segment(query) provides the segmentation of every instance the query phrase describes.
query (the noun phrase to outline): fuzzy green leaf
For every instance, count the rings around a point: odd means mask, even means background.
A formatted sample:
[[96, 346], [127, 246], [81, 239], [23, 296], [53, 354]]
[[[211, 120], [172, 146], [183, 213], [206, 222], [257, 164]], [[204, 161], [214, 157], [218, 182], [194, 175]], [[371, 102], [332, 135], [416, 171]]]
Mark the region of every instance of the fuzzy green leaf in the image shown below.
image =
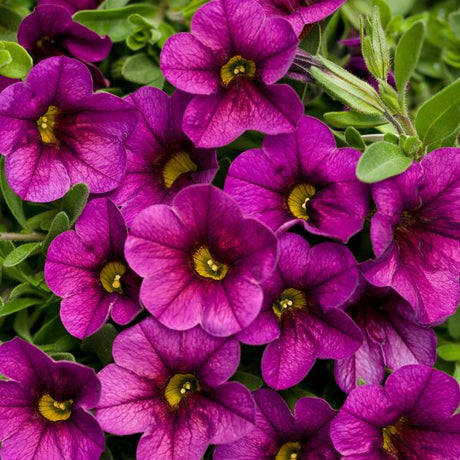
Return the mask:
[[3, 262], [3, 267], [12, 267], [20, 263], [29, 257], [33, 255], [38, 253], [41, 249], [42, 243], [32, 242], [34, 243], [26, 243], [21, 245], [17, 247], [6, 256]]

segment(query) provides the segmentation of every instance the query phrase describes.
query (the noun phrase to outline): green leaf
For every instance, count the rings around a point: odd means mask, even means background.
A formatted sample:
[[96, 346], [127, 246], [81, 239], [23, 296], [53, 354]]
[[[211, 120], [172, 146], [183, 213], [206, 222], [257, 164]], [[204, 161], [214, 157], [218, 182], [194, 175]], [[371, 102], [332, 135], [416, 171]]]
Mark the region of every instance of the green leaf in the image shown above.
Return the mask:
[[[429, 151], [433, 144], [444, 139], [449, 139], [450, 136], [457, 131], [460, 125], [460, 78], [432, 97], [421, 106], [417, 113], [415, 121], [415, 126], [420, 139]], [[450, 142], [445, 143], [449, 145], [441, 145], [443, 146], [449, 146]]]
[[42, 244], [42, 250], [45, 255], [49, 246], [55, 237], [61, 233], [70, 229], [70, 222], [67, 215], [63, 210], [57, 214], [53, 220], [49, 231], [45, 239]]
[[40, 290], [39, 292], [36, 287], [33, 286], [29, 283], [25, 282], [19, 284], [14, 287], [9, 296], [10, 301], [11, 300], [24, 296], [25, 294], [30, 295], [35, 295], [39, 294]]
[[16, 40], [16, 32], [22, 20], [22, 17], [19, 13], [8, 7], [0, 4], [0, 40]]
[[383, 27], [386, 27], [387, 25], [390, 21], [392, 17], [392, 13], [390, 8], [388, 4], [385, 0], [373, 0], [372, 5], [378, 7], [380, 11], [380, 15], [381, 21]]
[[35, 298], [17, 298], [19, 299], [10, 300], [6, 302], [0, 306], [0, 317], [6, 316], [17, 312], [35, 305], [39, 305], [42, 300]]
[[447, 329], [450, 336], [455, 340], [460, 339], [460, 309], [458, 309], [456, 313], [447, 320]]
[[21, 245], [17, 247], [7, 255], [3, 262], [3, 267], [12, 267], [20, 263], [29, 257], [33, 255], [38, 253], [41, 249], [41, 244], [43, 243], [37, 242], [27, 243]]
[[460, 359], [460, 344], [450, 343], [452, 344], [445, 344], [438, 347], [437, 350], [438, 356], [442, 359], [446, 361], [459, 361]]
[[70, 227], [72, 227], [75, 223], [78, 218], [86, 205], [88, 199], [89, 193], [89, 189], [87, 185], [83, 183], [80, 183], [75, 185], [67, 192], [62, 201], [62, 210], [66, 213], [69, 218], [70, 222]]
[[320, 49], [322, 37], [321, 36], [321, 27], [317, 22], [312, 28], [301, 42], [300, 41], [299, 47], [303, 50], [312, 55], [316, 55]]
[[105, 324], [99, 331], [83, 340], [81, 346], [82, 351], [96, 354], [103, 365], [105, 365], [112, 362], [112, 344], [118, 333], [116, 329], [110, 324]]
[[147, 4], [133, 4], [122, 8], [90, 10], [77, 11], [73, 16], [73, 20], [82, 24], [94, 31], [100, 35], [108, 35], [114, 43], [123, 41], [135, 30], [135, 26], [127, 20], [131, 14], [137, 13], [143, 16], [153, 16], [158, 8]]
[[385, 142], [379, 142], [370, 145], [360, 159], [357, 166], [357, 176], [362, 182], [371, 183], [378, 182], [385, 179], [402, 173], [411, 166], [412, 160], [404, 155], [399, 147], [391, 143]]
[[238, 371], [232, 376], [231, 380], [239, 382], [243, 384], [247, 388], [251, 391], [259, 390], [263, 385], [263, 380], [257, 376], [247, 372]]
[[8, 52], [11, 57], [11, 62], [0, 66], [0, 75], [10, 78], [24, 78], [32, 67], [33, 65], [33, 61], [31, 57], [25, 49], [17, 43], [8, 41], [0, 41], [0, 49]]
[[142, 85], [147, 85], [162, 88], [164, 83], [164, 77], [159, 67], [144, 53], [139, 53], [127, 58], [124, 62], [122, 69], [122, 75], [127, 80]]
[[66, 352], [58, 352], [54, 353], [51, 353], [50, 356], [56, 361], [67, 361], [76, 362], [76, 360], [74, 356], [70, 353]]
[[27, 225], [23, 210], [23, 202], [20, 197], [13, 192], [9, 186], [5, 175], [4, 158], [3, 156], [0, 161], [0, 186], [2, 194], [9, 209], [16, 220], [20, 224], [23, 229], [28, 229], [28, 225]]
[[372, 115], [368, 115], [355, 112], [351, 111], [345, 111], [343, 112], [329, 112], [324, 114], [324, 118], [326, 122], [334, 127], [341, 128], [345, 128], [349, 126], [352, 126], [356, 128], [370, 128], [388, 123], [388, 121], [384, 117]]
[[9, 64], [12, 62], [12, 58], [10, 53], [8, 51], [4, 50], [0, 50], [0, 68]]
[[345, 133], [345, 139], [348, 145], [361, 151], [364, 151], [366, 146], [360, 134], [354, 127], [350, 126], [346, 128]]
[[403, 16], [409, 12], [415, 4], [416, 0], [387, 0], [387, 2], [390, 8], [392, 13], [394, 16], [401, 15]]
[[458, 40], [460, 40], [460, 11], [456, 12], [454, 12], [450, 14], [448, 19], [451, 30], [457, 39]]
[[418, 21], [411, 26], [404, 34], [401, 38], [397, 46], [395, 54], [395, 73], [396, 85], [399, 92], [404, 92], [407, 84], [409, 81], [417, 65], [422, 47], [425, 33], [425, 26], [422, 21]]
[[17, 335], [21, 337], [29, 342], [33, 343], [32, 337], [30, 333], [30, 327], [31, 327], [29, 319], [28, 311], [25, 309], [17, 313], [14, 318], [13, 328]]
[[97, 10], [103, 10], [121, 8], [125, 6], [128, 2], [130, 0], [105, 0], [98, 6]]

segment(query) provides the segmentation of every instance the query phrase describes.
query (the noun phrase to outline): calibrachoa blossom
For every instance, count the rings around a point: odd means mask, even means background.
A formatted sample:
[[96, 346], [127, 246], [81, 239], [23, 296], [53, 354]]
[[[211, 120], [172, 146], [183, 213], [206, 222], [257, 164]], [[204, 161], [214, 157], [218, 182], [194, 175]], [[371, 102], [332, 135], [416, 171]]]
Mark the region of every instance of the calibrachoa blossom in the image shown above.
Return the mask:
[[460, 272], [460, 148], [442, 148], [431, 152], [419, 163], [414, 163], [405, 173], [374, 185], [372, 191], [377, 210], [371, 221], [371, 238], [376, 260], [365, 263], [365, 276], [369, 282], [377, 286], [390, 286], [409, 302], [417, 312], [421, 321], [428, 323], [438, 323], [454, 313], [459, 302], [460, 290], [458, 279]]
[[459, 384], [451, 377], [437, 370], [421, 365], [410, 365], [400, 368], [388, 377], [384, 387], [373, 385], [366, 385], [357, 388], [350, 393], [345, 403], [331, 424], [331, 435], [335, 448], [347, 458], [375, 460], [399, 458], [397, 459], [457, 460], [460, 447], [460, 415], [451, 416], [457, 410], [460, 400]]
[[55, 362], [36, 347], [16, 337], [11, 341], [0, 345], [0, 372], [10, 380], [0, 380], [0, 452], [2, 460], [48, 460], [52, 459], [73, 460], [85, 460], [99, 458], [104, 449], [104, 435], [98, 423], [88, 410], [94, 408], [100, 397], [100, 383], [93, 369], [72, 362], [64, 361]]
[[312, 24], [320, 21], [335, 12], [346, 0], [256, 0], [261, 4], [265, 11], [269, 16], [282, 17], [288, 20], [293, 28], [296, 34], [300, 35], [303, 29], [306, 24]]
[[242, 342], [254, 345], [268, 343], [262, 358], [262, 374], [266, 383], [276, 389], [284, 389], [295, 385], [305, 377], [317, 358], [330, 358], [339, 359], [350, 355], [358, 349], [362, 340], [359, 330], [350, 318], [338, 307], [344, 304], [353, 294], [359, 279], [359, 274], [354, 257], [346, 247], [335, 243], [322, 243], [311, 248], [304, 238], [294, 234], [283, 234], [280, 238], [280, 255], [277, 269], [262, 285], [264, 292], [264, 301], [261, 313], [249, 327], [237, 336]]
[[254, 428], [255, 416], [255, 405], [250, 393], [244, 386], [236, 382], [226, 382], [236, 370], [239, 362], [239, 345], [235, 338], [222, 339], [210, 336], [199, 327], [183, 332], [173, 331], [162, 326], [153, 318], [149, 318], [120, 334], [112, 345], [115, 364], [109, 365], [99, 373], [102, 384], [102, 392], [96, 415], [99, 422], [105, 431], [119, 435], [143, 433], [137, 449], [137, 459], [201, 459], [209, 444], [220, 444], [237, 440]]
[[360, 153], [356, 150], [348, 148], [337, 148], [332, 134], [326, 125], [314, 118], [305, 116], [300, 121], [296, 133], [265, 137], [262, 149], [249, 150], [236, 158], [230, 167], [224, 188], [240, 205], [244, 213], [259, 219], [275, 230], [285, 230], [300, 222], [308, 232], [330, 237], [345, 242], [362, 228], [368, 209], [368, 187], [357, 180], [355, 172]]
[[177, 90], [170, 98], [163, 92], [155, 88], [143, 87], [126, 99], [139, 110], [139, 121], [134, 132], [129, 138], [127, 144], [128, 157], [127, 172], [122, 184], [111, 196], [115, 203], [121, 207], [128, 225], [131, 225], [134, 218], [141, 210], [153, 204], [169, 204], [178, 191], [191, 184], [211, 182], [217, 170], [216, 149], [197, 149], [182, 131], [182, 120], [185, 109], [192, 96]]
[[166, 42], [161, 55], [161, 68], [167, 79], [177, 88], [196, 95], [187, 107], [183, 120], [184, 131], [198, 147], [222, 146], [229, 143], [246, 130], [257, 130], [271, 134], [293, 131], [298, 120], [303, 112], [303, 105], [293, 89], [286, 85], [273, 85], [276, 81], [285, 75], [294, 57], [298, 41], [290, 26], [286, 21], [277, 18], [267, 19], [261, 7], [253, 0], [213, 0], [198, 10], [193, 17], [191, 27], [193, 33], [180, 33], [173, 36]]
[[103, 0], [38, 0], [38, 5], [58, 5], [63, 7], [71, 14], [72, 14], [80, 10], [85, 10], [96, 9]]
[[172, 329], [185, 330], [200, 324], [208, 332], [214, 335], [223, 336], [234, 334], [249, 325], [259, 313], [262, 303], [263, 293], [260, 284], [273, 271], [277, 258], [277, 241], [275, 236], [265, 225], [254, 219], [244, 217], [236, 203], [221, 190], [211, 185], [191, 185], [177, 194], [171, 206], [155, 205], [143, 210], [134, 221], [125, 246], [126, 257], [131, 267], [143, 278], [140, 297], [145, 308], [163, 324]]
[[55, 294], [63, 298], [60, 313], [63, 324], [70, 333], [79, 338], [87, 337], [102, 327], [110, 315], [115, 322], [123, 325], [129, 323], [141, 310], [138, 299], [141, 280], [129, 267], [124, 257], [124, 245], [127, 235], [127, 229], [122, 216], [116, 206], [109, 199], [103, 198], [89, 202], [75, 225], [75, 231], [68, 231], [58, 235], [49, 247], [45, 265], [45, 278], [48, 285]]
[[380, 384], [385, 376], [385, 368], [393, 370], [408, 364], [423, 364], [432, 366], [436, 358], [436, 336], [433, 330], [418, 323], [415, 313], [408, 303], [390, 289], [379, 289], [368, 286], [366, 292], [353, 306], [349, 307], [347, 311], [361, 330], [363, 337], [363, 344], [354, 355], [336, 362], [335, 371], [336, 380], [341, 389], [347, 392], [358, 386], [359, 378], [369, 384]]
[[62, 56], [47, 59], [34, 66], [28, 75], [26, 81], [9, 86], [0, 93], [0, 152], [6, 156], [5, 165], [6, 176], [12, 189], [23, 199], [38, 202], [48, 202], [62, 197], [73, 183], [86, 182], [93, 193], [107, 192], [118, 186], [125, 172], [126, 162], [125, 140], [134, 128], [136, 121], [135, 110], [126, 102], [110, 94], [92, 94], [92, 81], [88, 69], [79, 61]]
[[262, 389], [253, 393], [257, 408], [256, 417], [256, 428], [241, 439], [235, 442], [218, 446], [214, 455], [214, 460], [233, 460], [237, 459], [254, 460], [270, 459], [283, 460], [329, 460], [339, 458], [339, 454], [333, 447], [330, 436], [330, 423], [336, 413], [323, 399], [306, 397], [299, 399], [296, 403], [294, 416], [281, 396], [272, 390]]
[[102, 87], [107, 86], [102, 72], [91, 63], [103, 60], [110, 51], [112, 43], [108, 36], [102, 37], [86, 27], [72, 20], [71, 14], [63, 7], [52, 5], [44, 5], [36, 7], [33, 13], [25, 17], [18, 29], [18, 43], [28, 50], [35, 62], [54, 56], [64, 55], [78, 59], [88, 67], [92, 74], [96, 87]]

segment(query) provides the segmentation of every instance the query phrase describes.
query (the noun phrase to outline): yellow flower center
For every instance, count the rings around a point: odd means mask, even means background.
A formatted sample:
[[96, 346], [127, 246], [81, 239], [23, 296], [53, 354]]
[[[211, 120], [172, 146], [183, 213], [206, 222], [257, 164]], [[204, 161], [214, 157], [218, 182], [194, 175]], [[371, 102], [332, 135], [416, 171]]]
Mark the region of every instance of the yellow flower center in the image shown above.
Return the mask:
[[280, 318], [281, 318], [283, 314], [293, 309], [301, 309], [306, 308], [308, 304], [306, 296], [303, 292], [294, 288], [288, 288], [283, 291], [278, 299], [273, 303], [272, 308], [275, 314]]
[[175, 154], [167, 161], [163, 167], [162, 172], [162, 176], [164, 184], [167, 189], [171, 188], [176, 179], [183, 174], [194, 171], [197, 171], [197, 165], [193, 162], [188, 154], [184, 152], [180, 152]]
[[110, 293], [116, 292], [120, 294], [123, 294], [121, 279], [127, 269], [126, 265], [122, 264], [123, 263], [116, 261], [105, 264], [100, 273], [100, 280], [105, 290]]
[[307, 211], [307, 204], [310, 200], [316, 193], [316, 189], [313, 185], [306, 183], [302, 183], [295, 186], [290, 193], [287, 200], [287, 204], [290, 211], [294, 216], [294, 217], [299, 218], [304, 220], [308, 220], [309, 218]]
[[239, 55], [235, 55], [224, 65], [221, 68], [220, 76], [224, 86], [227, 87], [235, 77], [246, 77], [255, 78], [256, 66], [254, 61], [245, 59]]
[[275, 460], [297, 460], [299, 457], [299, 452], [301, 448], [301, 444], [298, 442], [287, 442], [283, 444], [279, 450], [276, 455]]
[[59, 117], [61, 113], [60, 109], [55, 106], [49, 106], [45, 114], [40, 117], [37, 122], [38, 131], [41, 137], [42, 142], [46, 144], [55, 144], [55, 145], [59, 143], [55, 133]]
[[229, 268], [226, 264], [221, 263], [215, 260], [212, 256], [209, 249], [205, 246], [199, 246], [193, 253], [191, 259], [193, 268], [196, 273], [202, 277], [220, 281], [227, 275]]
[[53, 422], [67, 420], [71, 417], [71, 408], [74, 401], [71, 399], [62, 402], [54, 400], [49, 394], [45, 393], [39, 398], [38, 404], [38, 410], [41, 415], [47, 420]]
[[389, 425], [383, 428], [382, 432], [383, 442], [382, 449], [390, 455], [395, 458], [399, 458], [398, 445], [400, 441], [400, 434], [408, 420], [402, 417], [393, 425]]
[[190, 374], [174, 374], [169, 381], [165, 389], [164, 395], [166, 400], [172, 409], [177, 408], [182, 400], [190, 396], [196, 392], [202, 390], [197, 379], [194, 375]]

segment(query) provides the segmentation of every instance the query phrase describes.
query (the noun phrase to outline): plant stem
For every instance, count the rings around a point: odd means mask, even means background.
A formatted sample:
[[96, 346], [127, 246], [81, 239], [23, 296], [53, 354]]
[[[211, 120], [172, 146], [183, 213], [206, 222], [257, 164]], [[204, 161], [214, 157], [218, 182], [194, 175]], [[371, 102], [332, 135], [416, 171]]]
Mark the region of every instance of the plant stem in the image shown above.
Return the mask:
[[20, 233], [4, 233], [0, 232], [0, 241], [9, 241], [32, 242], [39, 242], [44, 240], [46, 236], [45, 234], [35, 233], [24, 234]]

